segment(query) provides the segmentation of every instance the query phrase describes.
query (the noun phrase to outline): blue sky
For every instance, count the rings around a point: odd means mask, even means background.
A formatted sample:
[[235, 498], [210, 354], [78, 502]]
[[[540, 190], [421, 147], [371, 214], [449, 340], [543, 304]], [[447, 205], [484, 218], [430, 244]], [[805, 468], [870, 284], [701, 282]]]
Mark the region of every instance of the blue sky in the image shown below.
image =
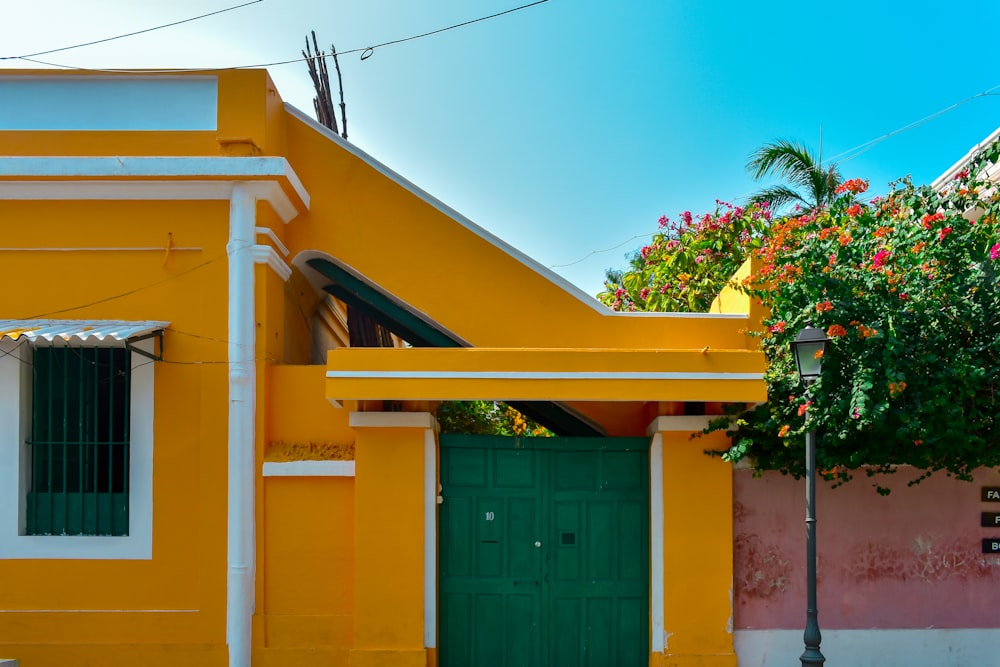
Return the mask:
[[[593, 295], [600, 289], [605, 268], [625, 266], [625, 257], [655, 230], [659, 215], [710, 210], [716, 198], [737, 202], [756, 188], [743, 167], [754, 147], [778, 138], [797, 139], [818, 150], [822, 126], [823, 157], [837, 157], [844, 176], [870, 178], [873, 194], [885, 190], [888, 181], [910, 173], [916, 182], [930, 182], [1000, 125], [1000, 74], [994, 65], [987, 28], [1000, 24], [1000, 2], [972, 0], [952, 5], [927, 2], [812, 3], [787, 1], [713, 2], [706, 0], [549, 0], [536, 6], [417, 40], [378, 49], [363, 62], [356, 54], [341, 57], [351, 141], [424, 189]], [[410, 36], [514, 8], [530, 0], [263, 0], [242, 8], [197, 21], [107, 43], [37, 57], [50, 63], [87, 68], [217, 67], [264, 64], [297, 58], [306, 32], [315, 29], [322, 44], [335, 43], [340, 52]], [[0, 56], [15, 56], [135, 31], [240, 4], [238, 0], [173, 0], [159, 3], [124, 0], [5, 2], [5, 19], [0, 26]], [[303, 62], [269, 67], [284, 100], [311, 113], [312, 88]], [[997, 86], [995, 93], [976, 98], [854, 156], [853, 149]], [[34, 67], [33, 63], [7, 58], [0, 67]]]

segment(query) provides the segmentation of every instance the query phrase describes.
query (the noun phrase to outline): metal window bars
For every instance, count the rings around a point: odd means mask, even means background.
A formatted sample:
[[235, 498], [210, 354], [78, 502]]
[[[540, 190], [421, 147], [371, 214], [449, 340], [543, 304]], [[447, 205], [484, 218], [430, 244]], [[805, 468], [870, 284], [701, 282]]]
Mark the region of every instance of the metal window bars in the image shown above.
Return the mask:
[[131, 355], [128, 349], [108, 347], [38, 347], [34, 348], [32, 380], [32, 434], [29, 442], [30, 488], [27, 494], [26, 533], [30, 535], [128, 535], [129, 456]]

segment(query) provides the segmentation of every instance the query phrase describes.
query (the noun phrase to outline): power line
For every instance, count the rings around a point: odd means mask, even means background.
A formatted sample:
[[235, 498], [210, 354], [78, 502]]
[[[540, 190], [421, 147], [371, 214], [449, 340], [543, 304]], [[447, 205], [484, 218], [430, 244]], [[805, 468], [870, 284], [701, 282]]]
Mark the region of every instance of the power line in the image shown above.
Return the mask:
[[892, 137], [921, 126], [944, 115], [949, 112], [965, 104], [981, 97], [996, 95], [993, 91], [1000, 89], [1000, 83], [981, 92], [974, 94], [933, 113], [864, 143], [835, 155], [822, 161], [819, 166], [832, 162], [845, 162], [861, 155], [880, 143]]
[[654, 231], [647, 234], [639, 234], [631, 237], [614, 246], [608, 248], [591, 251], [578, 259], [568, 263], [549, 265], [548, 268], [552, 269], [569, 267], [580, 263], [595, 255], [612, 251], [618, 249], [634, 240], [642, 238], [649, 238], [658, 232]]
[[[262, 68], [284, 65], [313, 60], [319, 56], [296, 58], [286, 60], [226, 67], [184, 68], [176, 68], [152, 70], [146, 69], [100, 69], [79, 67], [35, 59], [34, 56], [55, 52], [48, 51], [12, 57], [29, 62], [63, 69], [112, 73], [187, 73]], [[368, 59], [375, 49], [399, 44], [423, 38], [476, 23], [496, 18], [546, 3], [550, 0], [537, 0], [530, 3], [489, 15], [465, 21], [427, 32], [384, 42], [364, 47], [359, 47], [337, 52], [338, 56], [360, 53], [362, 61]], [[263, 0], [253, 0], [258, 2]]]
[[263, 2], [263, 0], [250, 0], [249, 2], [193, 17], [140, 30], [87, 42], [41, 51], [14, 56], [0, 57], [0, 60], [22, 59], [31, 62], [41, 62], [32, 60], [33, 57], [71, 50], [108, 42], [138, 35], [195, 21]]
[[[921, 126], [944, 115], [965, 104], [979, 98], [999, 95], [993, 91], [1000, 89], [1000, 83], [978, 93], [974, 94], [913, 122], [907, 124], [866, 142], [821, 161], [820, 166], [834, 162], [839, 164], [858, 157], [888, 139]], [[636, 235], [612, 247], [598, 250], [593, 250], [575, 261], [564, 264], [549, 265], [548, 268], [552, 269], [568, 267], [581, 263], [594, 255], [609, 252], [617, 249], [633, 240], [641, 238], [650, 238], [657, 232], [653, 232], [647, 235]], [[753, 193], [749, 192], [735, 199], [740, 200]]]
[[184, 270], [166, 278], [117, 294], [86, 303], [57, 310], [32, 315], [21, 319], [37, 319], [46, 318], [56, 315], [86, 308], [108, 302], [116, 300], [171, 281], [205, 267], [227, 257], [227, 253], [206, 261]]

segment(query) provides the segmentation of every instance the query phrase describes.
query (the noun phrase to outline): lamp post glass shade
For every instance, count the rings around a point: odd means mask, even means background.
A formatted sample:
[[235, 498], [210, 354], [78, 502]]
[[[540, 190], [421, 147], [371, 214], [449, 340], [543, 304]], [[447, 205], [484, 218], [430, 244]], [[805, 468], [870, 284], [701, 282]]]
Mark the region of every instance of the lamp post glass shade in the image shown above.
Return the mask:
[[829, 340], [823, 331], [810, 325], [803, 328], [797, 335], [792, 345], [800, 379], [805, 382], [810, 383], [820, 376], [822, 368], [823, 358], [828, 348]]

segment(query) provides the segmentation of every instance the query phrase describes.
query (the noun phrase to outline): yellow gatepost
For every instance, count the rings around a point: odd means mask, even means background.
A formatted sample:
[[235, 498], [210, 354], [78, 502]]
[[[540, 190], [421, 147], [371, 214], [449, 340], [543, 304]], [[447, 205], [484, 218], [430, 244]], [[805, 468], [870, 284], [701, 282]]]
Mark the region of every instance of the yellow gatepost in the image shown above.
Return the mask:
[[423, 667], [429, 663], [424, 641], [424, 548], [425, 448], [429, 436], [433, 444], [434, 419], [431, 414], [416, 412], [356, 412], [351, 415], [350, 423], [357, 433], [355, 444], [355, 460], [358, 467], [355, 490], [355, 593], [356, 597], [354, 643], [350, 656], [350, 667]]
[[708, 421], [704, 417], [665, 416], [657, 418], [648, 428], [653, 438], [654, 456], [661, 448], [662, 468], [652, 474], [662, 474], [662, 543], [663, 591], [653, 591], [653, 606], [663, 609], [663, 637], [653, 637], [655, 651], [650, 664], [655, 667], [734, 667], [737, 663], [733, 645], [732, 470], [730, 465], [718, 458], [706, 456], [705, 451], [723, 449], [728, 446], [724, 436], [718, 433], [700, 436]]

